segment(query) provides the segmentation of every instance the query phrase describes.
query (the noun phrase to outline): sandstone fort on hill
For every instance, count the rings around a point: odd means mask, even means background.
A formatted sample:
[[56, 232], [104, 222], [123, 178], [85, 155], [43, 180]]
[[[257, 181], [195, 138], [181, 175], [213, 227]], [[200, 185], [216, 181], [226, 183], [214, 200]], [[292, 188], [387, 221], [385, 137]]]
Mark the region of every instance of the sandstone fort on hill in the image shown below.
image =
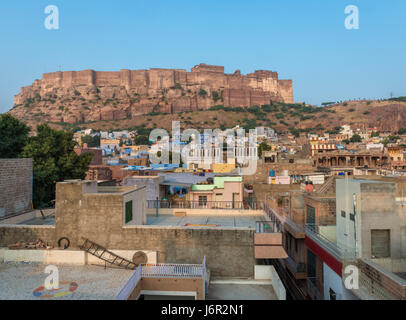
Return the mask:
[[224, 74], [224, 67], [200, 64], [192, 68], [190, 72], [181, 69], [122, 70], [115, 72], [104, 72], [91, 70], [58, 72], [44, 74], [41, 80], [35, 80], [33, 84], [22, 88], [20, 93], [14, 97], [14, 106], [12, 113], [20, 119], [70, 123], [109, 120], [131, 119], [140, 115], [154, 112], [171, 113], [207, 109], [216, 105], [222, 105], [232, 107], [240, 107], [269, 104], [271, 100], [293, 104], [293, 91], [292, 80], [279, 80], [277, 72], [259, 70], [243, 76], [238, 70], [232, 74]]

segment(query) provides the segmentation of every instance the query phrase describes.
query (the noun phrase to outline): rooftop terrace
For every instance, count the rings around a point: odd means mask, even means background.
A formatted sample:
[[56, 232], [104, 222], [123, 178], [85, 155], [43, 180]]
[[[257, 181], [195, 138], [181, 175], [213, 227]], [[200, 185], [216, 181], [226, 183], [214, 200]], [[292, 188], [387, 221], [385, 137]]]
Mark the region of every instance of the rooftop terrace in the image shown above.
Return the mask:
[[[8, 263], [0, 263], [0, 271], [1, 275], [0, 288], [0, 300], [95, 300], [107, 300], [114, 299], [124, 285], [133, 273], [132, 270], [115, 269], [96, 266], [74, 266], [58, 265], [60, 281], [60, 290], [54, 291], [40, 290], [40, 287], [44, 285], [44, 281], [48, 274], [44, 273], [46, 265], [42, 264], [26, 263]], [[76, 290], [65, 295], [61, 294], [68, 292], [72, 281], [77, 284]], [[38, 292], [34, 296], [34, 290]], [[58, 293], [62, 296], [57, 297]]]
[[152, 215], [147, 215], [147, 225], [156, 226], [178, 226], [201, 227], [224, 228], [256, 228], [256, 221], [264, 221], [264, 216], [208, 216], [202, 215], [179, 217], [174, 216], [170, 215], [161, 215], [157, 217]]

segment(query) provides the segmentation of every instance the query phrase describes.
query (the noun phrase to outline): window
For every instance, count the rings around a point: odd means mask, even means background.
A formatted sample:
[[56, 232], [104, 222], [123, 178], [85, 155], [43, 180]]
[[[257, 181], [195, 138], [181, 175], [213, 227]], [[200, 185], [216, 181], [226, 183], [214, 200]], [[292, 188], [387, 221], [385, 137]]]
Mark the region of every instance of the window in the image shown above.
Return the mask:
[[351, 221], [355, 221], [355, 214], [350, 213], [350, 219]]
[[390, 230], [371, 230], [371, 254], [372, 258], [385, 258], [390, 257]]
[[125, 203], [125, 222], [126, 224], [131, 221], [132, 221], [133, 217], [133, 202], [132, 200]]
[[199, 206], [202, 206], [207, 204], [207, 196], [199, 196]]
[[315, 225], [315, 208], [311, 206], [307, 205], [306, 219], [306, 223], [310, 225]]
[[341, 213], [341, 215], [344, 219], [346, 216], [346, 212], [342, 210]]

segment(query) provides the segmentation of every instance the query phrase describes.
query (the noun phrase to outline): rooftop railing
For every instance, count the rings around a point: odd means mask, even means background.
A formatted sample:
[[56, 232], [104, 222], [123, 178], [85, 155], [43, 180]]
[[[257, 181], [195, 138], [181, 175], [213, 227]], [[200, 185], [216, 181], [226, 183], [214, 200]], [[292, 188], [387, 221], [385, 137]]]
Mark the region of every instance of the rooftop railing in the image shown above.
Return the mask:
[[192, 279], [196, 279], [203, 278], [206, 283], [206, 257], [204, 257], [201, 265], [199, 264], [143, 264], [139, 265], [133, 274], [116, 297], [116, 300], [127, 300], [131, 295], [141, 279], [144, 278], [169, 278]]
[[351, 248], [330, 240], [319, 232], [319, 226], [312, 224], [306, 224], [306, 235], [310, 237], [311, 239], [315, 241], [322, 247], [330, 253], [337, 259], [341, 261], [344, 259], [351, 259], [357, 257], [357, 252], [355, 248]]
[[256, 233], [279, 233], [281, 232], [280, 225], [281, 224], [276, 221], [256, 221]]
[[305, 231], [304, 225], [297, 223], [288, 217], [285, 217], [285, 223], [289, 225], [294, 231], [300, 233], [304, 233]]
[[143, 264], [142, 267], [142, 277], [145, 278], [200, 278], [204, 277], [205, 265], [197, 265], [175, 264]]
[[261, 209], [263, 209], [266, 215], [269, 220], [268, 223], [269, 223], [273, 226], [274, 232], [281, 232], [282, 230], [282, 224], [284, 220], [284, 218], [280, 217], [276, 212], [265, 203], [261, 203]]
[[255, 210], [260, 209], [256, 202], [244, 201], [190, 201], [186, 200], [182, 201], [158, 200], [147, 200], [147, 208], [150, 209], [162, 208], [173, 209], [227, 209], [234, 210], [232, 209]]

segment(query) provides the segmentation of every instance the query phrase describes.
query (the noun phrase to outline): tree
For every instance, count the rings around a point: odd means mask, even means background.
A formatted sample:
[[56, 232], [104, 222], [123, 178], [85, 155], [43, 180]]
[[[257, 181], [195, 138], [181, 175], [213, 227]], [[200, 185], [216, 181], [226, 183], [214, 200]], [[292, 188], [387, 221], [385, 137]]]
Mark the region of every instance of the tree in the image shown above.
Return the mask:
[[28, 140], [28, 136], [30, 129], [27, 125], [15, 118], [8, 114], [2, 114], [0, 117], [0, 158], [16, 158], [21, 156], [21, 153]]
[[199, 96], [203, 98], [207, 96], [207, 91], [203, 90], [205, 89], [200, 89], [199, 92]]
[[350, 142], [354, 143], [357, 142], [362, 142], [362, 139], [360, 135], [356, 134], [355, 134], [351, 137]]
[[393, 143], [397, 143], [397, 142], [400, 138], [401, 137], [394, 135], [392, 135], [382, 140], [382, 144], [384, 144], [385, 148], [388, 144]]
[[55, 198], [55, 183], [69, 179], [84, 179], [93, 155], [89, 152], [78, 156], [73, 150], [76, 144], [73, 140], [73, 131], [62, 131], [54, 130], [46, 124], [37, 125], [37, 135], [30, 138], [22, 153], [24, 157], [33, 159], [33, 182], [34, 184], [33, 201], [36, 208], [48, 203]]
[[135, 145], [148, 145], [149, 143], [149, 139], [148, 137], [143, 135], [138, 135], [140, 136], [137, 136], [134, 140]]
[[86, 135], [82, 137], [81, 138], [82, 144], [84, 144], [86, 143], [89, 148], [96, 147], [100, 147], [100, 135], [90, 136], [92, 135]]
[[266, 142], [263, 142], [259, 145], [258, 150], [258, 156], [262, 156], [263, 151], [268, 151], [272, 150], [272, 147], [267, 144]]

